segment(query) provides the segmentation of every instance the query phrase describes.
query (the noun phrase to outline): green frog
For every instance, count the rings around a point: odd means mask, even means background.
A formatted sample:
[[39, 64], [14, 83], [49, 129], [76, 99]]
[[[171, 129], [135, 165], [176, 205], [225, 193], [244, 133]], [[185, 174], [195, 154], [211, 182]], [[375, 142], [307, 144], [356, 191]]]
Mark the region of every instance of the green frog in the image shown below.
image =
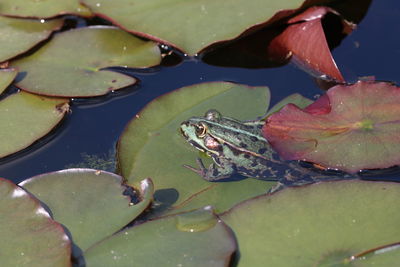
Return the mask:
[[199, 150], [204, 152], [213, 159], [213, 163], [206, 169], [201, 159], [197, 159], [199, 169], [186, 165], [184, 166], [198, 173], [205, 179], [209, 181], [216, 181], [227, 178], [236, 173], [246, 177], [260, 178], [265, 179], [276, 180], [278, 172], [277, 165], [282, 166], [283, 162], [279, 160], [277, 153], [271, 148], [268, 142], [262, 135], [261, 129], [264, 123], [263, 121], [252, 121], [244, 122], [228, 117], [224, 117], [216, 110], [208, 110], [204, 117], [193, 117], [186, 121], [182, 122], [180, 129], [183, 136], [192, 146]]

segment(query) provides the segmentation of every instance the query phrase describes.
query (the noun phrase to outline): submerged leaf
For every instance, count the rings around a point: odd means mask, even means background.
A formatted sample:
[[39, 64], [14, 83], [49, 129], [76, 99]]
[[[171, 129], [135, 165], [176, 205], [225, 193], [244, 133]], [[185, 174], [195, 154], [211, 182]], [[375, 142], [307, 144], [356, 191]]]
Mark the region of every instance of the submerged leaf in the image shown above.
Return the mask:
[[24, 74], [22, 80], [17, 82], [17, 86], [27, 91], [44, 95], [71, 97], [86, 97], [106, 94], [110, 91], [119, 89], [135, 83], [135, 78], [109, 70], [104, 70], [104, 68], [115, 66], [121, 66], [135, 68], [142, 68], [159, 64], [161, 58], [160, 51], [155, 43], [143, 41], [117, 28], [116, 27], [92, 27], [80, 28], [57, 34], [52, 40], [31, 56], [12, 62], [12, 66], [16, 67]]
[[40, 205], [39, 201], [31, 196], [24, 190], [7, 180], [0, 178], [0, 232], [1, 240], [0, 244], [1, 258], [1, 266], [70, 266], [71, 243], [63, 229], [61, 224], [53, 220], [45, 209]]
[[140, 196], [141, 201], [133, 206], [130, 197], [123, 194], [127, 187], [121, 184], [123, 179], [120, 176], [107, 172], [89, 169], [70, 169], [46, 174], [33, 177], [19, 184], [33, 194], [50, 208], [54, 219], [63, 224], [70, 232], [73, 238], [74, 243], [78, 245], [80, 249], [85, 250], [97, 242], [115, 233], [134, 219], [149, 205], [152, 199], [153, 187], [151, 180], [145, 180], [141, 181]]
[[224, 223], [219, 220], [208, 208], [206, 208], [189, 213], [166, 217], [156, 220], [150, 221], [123, 231], [97, 244], [85, 252], [85, 260], [88, 266], [192, 266], [190, 267], [202, 266], [219, 267], [228, 266], [231, 256], [236, 248], [234, 237]]
[[311, 161], [325, 167], [343, 170], [352, 173], [365, 169], [385, 168], [400, 164], [400, 119], [400, 88], [385, 82], [360, 82], [350, 86], [339, 85], [332, 88], [315, 102], [303, 110], [294, 105], [290, 104], [278, 112], [269, 117], [263, 129], [264, 135], [281, 156], [286, 159]]
[[[377, 257], [373, 256], [357, 260], [353, 264], [349, 263], [352, 256], [364, 251], [385, 245], [392, 244], [400, 240], [400, 215], [399, 211], [400, 199], [400, 184], [394, 183], [354, 181], [343, 181], [323, 183], [296, 188], [288, 188], [272, 195], [259, 197], [239, 204], [221, 217], [233, 230], [238, 241], [240, 258], [238, 266], [369, 266], [396, 266], [399, 259], [399, 253], [386, 252]], [[385, 262], [389, 265], [379, 265]]]
[[183, 2], [179, 0], [170, 1], [158, 0], [116, 0], [112, 1], [104, 0], [83, 0], [97, 15], [107, 18], [127, 30], [151, 39], [175, 46], [190, 55], [194, 55], [206, 47], [214, 43], [235, 38], [253, 26], [261, 24], [271, 20], [276, 13], [283, 10], [289, 13], [303, 5], [304, 0], [269, 1], [227, 0], [223, 1], [189, 0]]
[[0, 101], [0, 140], [3, 140], [0, 144], [0, 158], [4, 157], [11, 154], [19, 151], [27, 147], [50, 132], [62, 119], [69, 109], [68, 99], [58, 99], [41, 97], [24, 92], [20, 92], [7, 97]]
[[[1, 46], [0, 53], [0, 63], [27, 51], [40, 42], [48, 38], [51, 33], [61, 27], [64, 22], [62, 19], [51, 20], [44, 22], [39, 21], [41, 20], [21, 19], [4, 17], [0, 16], [0, 42]], [[3, 4], [4, 3], [0, 3], [0, 10]]]

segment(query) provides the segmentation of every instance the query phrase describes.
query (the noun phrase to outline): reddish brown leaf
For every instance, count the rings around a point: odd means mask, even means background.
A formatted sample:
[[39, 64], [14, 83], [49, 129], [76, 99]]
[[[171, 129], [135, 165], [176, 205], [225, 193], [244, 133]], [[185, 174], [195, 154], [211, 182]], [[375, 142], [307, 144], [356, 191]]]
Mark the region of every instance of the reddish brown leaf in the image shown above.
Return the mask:
[[335, 12], [327, 7], [311, 7], [304, 12], [288, 20], [289, 26], [279, 35], [272, 41], [268, 47], [268, 53], [272, 60], [281, 61], [290, 58], [298, 65], [304, 68], [316, 76], [321, 76], [341, 82], [345, 81], [336, 65], [331, 53], [325, 37], [324, 31], [320, 20], [329, 12]]
[[380, 83], [360, 81], [350, 86], [338, 85], [329, 90], [326, 94], [303, 110], [292, 104], [287, 105], [278, 112], [269, 117], [263, 129], [264, 135], [281, 156], [286, 159], [311, 161], [326, 167], [342, 170], [353, 173], [363, 169], [385, 168], [400, 164], [400, 112], [400, 88], [387, 83], [379, 82]]

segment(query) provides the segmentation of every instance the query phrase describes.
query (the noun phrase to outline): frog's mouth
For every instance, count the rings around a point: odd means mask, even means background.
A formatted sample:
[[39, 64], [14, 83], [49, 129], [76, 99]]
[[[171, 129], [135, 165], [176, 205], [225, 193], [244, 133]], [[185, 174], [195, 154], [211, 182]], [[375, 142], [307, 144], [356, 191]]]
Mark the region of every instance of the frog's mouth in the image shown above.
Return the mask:
[[206, 152], [206, 150], [200, 145], [196, 142], [194, 141], [188, 141], [188, 143], [197, 149], [203, 152]]
[[180, 130], [181, 135], [185, 138], [188, 143], [197, 149], [203, 152], [206, 152], [206, 148], [205, 148], [199, 144], [199, 143], [192, 139], [191, 138], [188, 134], [182, 127], [190, 127], [187, 124], [187, 122], [183, 122], [181, 125]]

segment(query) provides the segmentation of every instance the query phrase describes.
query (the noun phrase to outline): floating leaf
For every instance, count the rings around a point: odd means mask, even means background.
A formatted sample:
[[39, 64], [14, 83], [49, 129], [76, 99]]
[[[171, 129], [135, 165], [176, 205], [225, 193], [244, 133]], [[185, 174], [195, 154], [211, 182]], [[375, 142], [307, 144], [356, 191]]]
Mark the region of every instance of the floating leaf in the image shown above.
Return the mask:
[[[221, 217], [233, 230], [238, 241], [240, 257], [238, 266], [347, 266], [350, 257], [360, 252], [400, 241], [400, 231], [399, 227], [400, 219], [399, 207], [400, 203], [400, 184], [379, 182], [347, 181], [322, 183], [298, 188], [288, 188], [272, 195], [259, 197], [240, 204]], [[370, 266], [369, 262], [377, 260], [376, 256], [356, 261], [354, 266]], [[395, 255], [388, 253], [390, 259]], [[385, 253], [380, 260], [384, 262]], [[376, 266], [394, 266], [389, 264]]]
[[281, 109], [286, 105], [290, 103], [295, 105], [299, 107], [300, 108], [304, 108], [313, 103], [313, 101], [297, 93], [293, 94], [292, 94], [286, 97], [282, 100], [280, 101], [267, 111], [266, 117], [270, 116], [272, 114], [277, 112]]
[[74, 243], [78, 245], [83, 251], [95, 243], [111, 235], [119, 230], [130, 222], [141, 213], [149, 204], [152, 198], [153, 186], [150, 180], [143, 180], [141, 183], [140, 192], [142, 201], [135, 205], [132, 205], [130, 198], [122, 194], [127, 187], [121, 184], [122, 180], [120, 176], [111, 173], [89, 169], [69, 169], [51, 173], [45, 174], [34, 177], [24, 181], [20, 185], [33, 194], [50, 208], [54, 219], [63, 224], [71, 232]]
[[1, 216], [0, 223], [0, 233], [1, 239], [0, 246], [2, 266], [70, 266], [71, 243], [60, 224], [52, 220], [49, 215], [39, 203], [39, 202], [22, 189], [7, 180], [0, 178], [0, 212]]
[[57, 34], [52, 40], [31, 56], [23, 58], [11, 63], [25, 75], [16, 85], [22, 89], [32, 92], [45, 95], [71, 97], [84, 97], [102, 95], [110, 91], [119, 89], [135, 83], [135, 79], [129, 76], [112, 71], [102, 69], [112, 66], [122, 66], [136, 68], [148, 67], [159, 64], [161, 58], [159, 49], [155, 43], [143, 41], [115, 27], [85, 27]]
[[83, 16], [90, 16], [91, 14], [90, 10], [86, 7], [79, 3], [79, 0], [65, 0], [61, 1], [57, 0], [36, 1], [18, 0], [2, 0], [0, 7], [0, 14], [5, 15], [21, 17], [34, 17], [45, 18], [57, 16], [57, 15], [72, 14]]
[[62, 119], [69, 109], [68, 100], [64, 99], [47, 98], [38, 96], [23, 92], [20, 92], [9, 96], [0, 102], [0, 140], [3, 140], [0, 145], [0, 158], [4, 157], [21, 150], [29, 146], [37, 140], [41, 138], [51, 131]]
[[292, 57], [298, 65], [303, 66], [319, 77], [323, 77], [340, 81], [344, 81], [343, 77], [338, 69], [329, 49], [321, 22], [321, 19], [329, 12], [334, 12], [330, 9], [325, 7], [312, 7], [302, 13], [286, 21], [289, 25], [283, 32], [273, 39], [268, 48], [268, 53], [276, 60], [279, 58], [285, 60]]
[[[27, 51], [40, 42], [48, 38], [51, 33], [61, 27], [64, 22], [62, 19], [51, 20], [44, 22], [37, 20], [18, 19], [14, 18], [2, 17], [0, 15], [0, 41], [1, 45], [0, 54], [0, 63]], [[0, 9], [3, 4], [2, 2], [0, 5]]]
[[123, 231], [99, 243], [85, 252], [85, 260], [88, 266], [202, 266], [228, 266], [231, 256], [236, 248], [235, 241], [231, 233], [223, 223], [206, 208], [194, 212], [168, 217], [148, 222]]
[[[147, 1], [133, 0], [116, 0], [112, 1], [104, 0], [84, 0], [83, 2], [89, 6], [93, 12], [112, 21], [116, 24], [127, 30], [151, 39], [172, 45], [191, 55], [193, 55], [211, 44], [225, 40], [234, 39], [251, 27], [268, 21], [279, 11], [287, 9], [297, 9], [303, 4], [304, 0], [279, 1], [274, 0], [268, 1], [253, 1], [239, 0], [219, 1], [193, 0], [184, 2], [180, 1], [146, 0]], [[286, 14], [292, 12], [286, 10]]]
[[0, 69], [0, 94], [9, 86], [16, 76], [18, 72], [17, 71], [16, 69]]
[[399, 137], [400, 127], [400, 89], [388, 83], [361, 82], [348, 86], [338, 85], [329, 90], [326, 94], [304, 110], [290, 104], [277, 113], [270, 116], [263, 130], [265, 136], [283, 158], [310, 161], [329, 168], [338, 169], [353, 173], [363, 169], [385, 168], [400, 164], [400, 141]]
[[122, 175], [127, 178], [129, 184], [135, 184], [142, 177], [152, 177], [156, 187], [155, 199], [163, 204], [168, 205], [173, 203], [172, 212], [197, 208], [207, 205], [213, 205], [220, 212], [243, 200], [266, 192], [275, 183], [247, 179], [243, 181], [211, 183], [206, 181], [197, 174], [181, 165], [186, 164], [195, 166], [195, 160], [198, 156], [198, 152], [188, 145], [178, 130], [182, 122], [193, 116], [203, 115], [206, 111], [212, 108], [218, 109], [224, 115], [240, 119], [254, 119], [258, 116], [264, 114], [269, 100], [269, 92], [266, 87], [250, 87], [224, 82], [213, 82], [200, 84], [179, 89], [169, 94], [160, 97], [149, 104], [129, 123], [121, 137], [118, 147], [118, 159]]

